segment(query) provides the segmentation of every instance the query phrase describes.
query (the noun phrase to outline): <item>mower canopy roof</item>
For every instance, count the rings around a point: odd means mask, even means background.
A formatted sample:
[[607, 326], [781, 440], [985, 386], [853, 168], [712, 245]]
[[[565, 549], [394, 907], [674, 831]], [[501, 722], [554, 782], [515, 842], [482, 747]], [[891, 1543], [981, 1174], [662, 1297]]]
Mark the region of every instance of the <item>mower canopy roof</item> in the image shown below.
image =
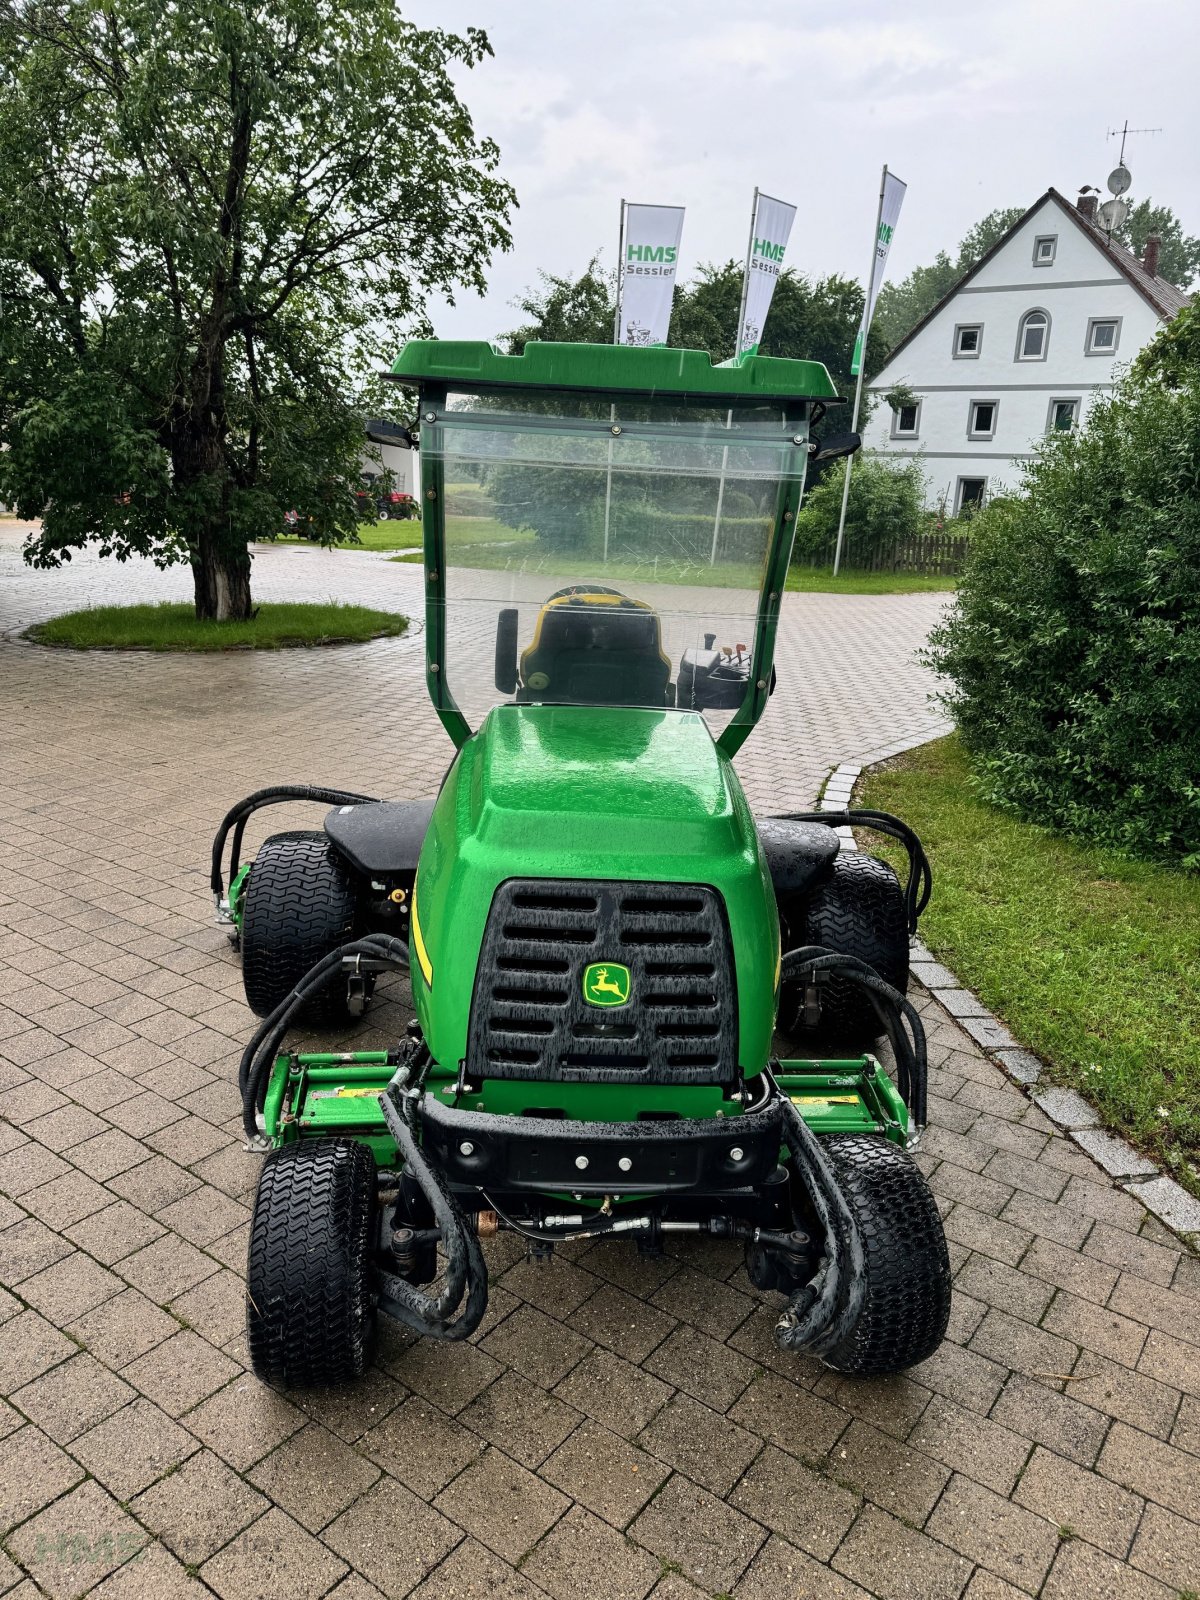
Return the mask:
[[514, 389], [580, 391], [601, 395], [635, 395], [716, 400], [731, 406], [768, 400], [838, 402], [837, 392], [823, 363], [749, 354], [715, 365], [707, 352], [655, 346], [646, 347], [529, 341], [521, 355], [507, 355], [484, 341], [415, 340], [407, 343], [394, 362], [390, 376], [398, 382], [417, 385], [435, 384], [476, 393]]

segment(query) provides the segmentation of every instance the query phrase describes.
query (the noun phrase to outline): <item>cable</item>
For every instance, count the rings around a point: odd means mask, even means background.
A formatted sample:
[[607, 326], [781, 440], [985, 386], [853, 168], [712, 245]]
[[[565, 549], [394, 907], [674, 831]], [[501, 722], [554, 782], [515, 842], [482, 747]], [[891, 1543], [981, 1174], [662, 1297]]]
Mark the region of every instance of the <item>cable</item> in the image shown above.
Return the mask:
[[861, 826], [896, 839], [904, 845], [908, 856], [909, 870], [904, 889], [904, 903], [910, 935], [916, 933], [919, 918], [926, 908], [932, 891], [932, 870], [925, 851], [916, 832], [900, 819], [888, 813], [865, 809], [848, 809], [839, 811], [816, 811], [779, 814], [768, 819], [822, 824], [831, 828]]

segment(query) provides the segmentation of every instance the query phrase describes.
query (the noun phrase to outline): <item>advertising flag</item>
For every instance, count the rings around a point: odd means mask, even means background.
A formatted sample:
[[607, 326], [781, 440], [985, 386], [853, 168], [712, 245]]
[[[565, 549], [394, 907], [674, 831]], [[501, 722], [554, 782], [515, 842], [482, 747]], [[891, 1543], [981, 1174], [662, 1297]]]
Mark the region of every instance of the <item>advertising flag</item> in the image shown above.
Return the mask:
[[855, 346], [850, 370], [852, 377], [860, 373], [865, 338], [870, 327], [876, 302], [882, 284], [890, 247], [907, 186], [885, 167], [884, 172], [876, 240], [864, 317]]
[[783, 269], [785, 254], [797, 208], [756, 190], [750, 240], [744, 277], [741, 310], [736, 351], [738, 355], [756, 352], [778, 279]]
[[644, 346], [666, 344], [677, 270], [685, 208], [625, 203], [623, 211], [622, 243], [618, 287], [617, 344]]

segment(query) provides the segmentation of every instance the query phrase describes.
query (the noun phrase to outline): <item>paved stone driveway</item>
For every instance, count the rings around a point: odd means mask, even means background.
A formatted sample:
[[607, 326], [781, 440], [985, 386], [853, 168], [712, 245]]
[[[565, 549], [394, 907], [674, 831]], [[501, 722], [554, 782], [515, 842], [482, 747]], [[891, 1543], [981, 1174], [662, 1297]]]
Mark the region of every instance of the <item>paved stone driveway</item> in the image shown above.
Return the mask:
[[[324, 1396], [271, 1394], [244, 1370], [241, 1276], [255, 1161], [243, 1153], [233, 1075], [249, 1023], [233, 958], [210, 917], [204, 856], [214, 821], [231, 800], [271, 779], [316, 779], [398, 796], [429, 791], [450, 750], [422, 702], [415, 641], [336, 652], [191, 661], [67, 656], [0, 642], [0, 1378], [0, 1593], [243, 1600], [372, 1597], [663, 1600], [886, 1596], [902, 1600], [1165, 1600], [1200, 1585], [1200, 1276], [1196, 1261], [1047, 1122], [931, 1001], [931, 1125], [922, 1157], [945, 1214], [957, 1284], [950, 1339], [934, 1359], [897, 1381], [853, 1382], [773, 1349], [774, 1306], [750, 1287], [735, 1251], [709, 1244], [650, 1260], [602, 1243], [536, 1268], [506, 1239], [492, 1247], [493, 1297], [487, 1323], [466, 1346], [419, 1345], [392, 1331], [367, 1382]], [[741, 766], [759, 807], [808, 804], [826, 767], [940, 728], [910, 655], [939, 608], [932, 596], [852, 600], [789, 596], [783, 657], [794, 665]], [[366, 557], [275, 550], [260, 562], [261, 595], [344, 593], [414, 607], [416, 573]], [[11, 536], [0, 535], [0, 630], [90, 597], [136, 592], [146, 575], [87, 562], [54, 579], [22, 573]], [[394, 988], [362, 1040], [394, 1028], [405, 993]]]

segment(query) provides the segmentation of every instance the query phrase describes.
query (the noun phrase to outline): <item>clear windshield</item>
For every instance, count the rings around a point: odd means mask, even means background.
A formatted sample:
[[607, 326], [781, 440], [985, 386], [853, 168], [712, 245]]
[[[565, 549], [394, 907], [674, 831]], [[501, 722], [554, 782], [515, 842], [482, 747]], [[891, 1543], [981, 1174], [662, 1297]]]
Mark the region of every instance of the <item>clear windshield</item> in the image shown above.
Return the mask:
[[742, 703], [753, 668], [755, 616], [785, 481], [804, 474], [806, 425], [775, 407], [735, 410], [538, 395], [514, 400], [460, 396], [422, 434], [423, 470], [439, 462], [446, 543], [445, 682], [472, 727], [500, 701], [697, 708], [722, 727]]

